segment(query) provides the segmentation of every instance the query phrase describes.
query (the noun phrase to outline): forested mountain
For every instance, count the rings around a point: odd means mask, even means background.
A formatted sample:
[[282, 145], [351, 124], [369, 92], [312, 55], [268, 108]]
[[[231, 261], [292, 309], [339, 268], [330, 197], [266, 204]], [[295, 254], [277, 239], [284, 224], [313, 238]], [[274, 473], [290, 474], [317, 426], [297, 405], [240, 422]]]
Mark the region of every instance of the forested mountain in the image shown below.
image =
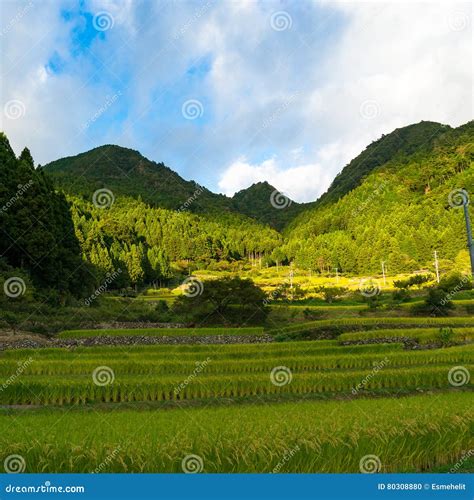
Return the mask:
[[192, 181], [186, 181], [175, 172], [161, 163], [155, 163], [142, 156], [138, 151], [114, 145], [105, 145], [75, 156], [63, 158], [48, 164], [42, 168], [54, 179], [55, 184], [69, 194], [81, 196], [90, 199], [95, 191], [102, 188], [109, 189], [116, 196], [128, 196], [136, 198], [140, 197], [145, 202], [152, 205], [173, 210], [187, 210], [199, 213], [216, 210], [229, 210], [229, 202], [225, 196], [213, 193]]
[[316, 206], [337, 201], [339, 199], [362, 183], [363, 179], [375, 169], [389, 161], [393, 161], [399, 158], [429, 150], [440, 136], [451, 129], [449, 126], [433, 122], [423, 121], [422, 122], [397, 129], [373, 142], [346, 166], [335, 178], [327, 192], [322, 195], [316, 202]]
[[304, 209], [313, 205], [309, 203], [303, 204], [299, 204], [282, 194], [267, 182], [260, 182], [238, 192], [233, 196], [231, 205], [234, 210], [267, 224], [280, 230], [292, 220], [299, 213]]
[[55, 184], [67, 193], [87, 199], [91, 199], [94, 192], [99, 189], [108, 189], [116, 196], [140, 197], [144, 202], [154, 207], [204, 214], [209, 214], [238, 213], [246, 215], [275, 228], [280, 229], [299, 212], [298, 204], [284, 202], [284, 206], [277, 210], [272, 202], [272, 193], [276, 190], [267, 183], [260, 183], [241, 191], [232, 198], [214, 193], [192, 181], [187, 181], [162, 163], [156, 163], [145, 158], [137, 151], [113, 145], [105, 145], [75, 156], [63, 158], [48, 164], [42, 168], [54, 179]]
[[[405, 128], [416, 134], [417, 140], [405, 139], [404, 145], [411, 145], [404, 154], [399, 151], [389, 160], [373, 169], [358, 186], [337, 200], [337, 191], [328, 192], [334, 200], [329, 199], [298, 216], [285, 231], [286, 243], [283, 249], [285, 255], [299, 266], [319, 271], [339, 269], [344, 272], [371, 273], [380, 272], [381, 261], [385, 261], [390, 272], [409, 271], [425, 267], [433, 269], [433, 251], [437, 250], [443, 265], [443, 260], [468, 268], [468, 258], [466, 249], [466, 236], [462, 210], [453, 207], [457, 190], [464, 187], [474, 198], [474, 121], [455, 129], [444, 127], [442, 133], [435, 133], [441, 126], [423, 123]], [[423, 131], [426, 136], [426, 144], [417, 136]], [[352, 161], [345, 174], [349, 175]]]

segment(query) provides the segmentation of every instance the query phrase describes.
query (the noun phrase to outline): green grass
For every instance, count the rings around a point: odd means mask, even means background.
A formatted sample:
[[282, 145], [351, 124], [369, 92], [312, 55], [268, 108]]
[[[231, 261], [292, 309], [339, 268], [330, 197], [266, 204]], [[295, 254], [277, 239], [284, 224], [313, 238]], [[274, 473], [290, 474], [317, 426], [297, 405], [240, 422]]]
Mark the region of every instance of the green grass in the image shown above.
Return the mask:
[[287, 403], [281, 404], [165, 410], [72, 411], [50, 410], [9, 411], [0, 416], [0, 445], [2, 457], [17, 453], [24, 458], [27, 472], [182, 472], [182, 461], [190, 454], [197, 455], [203, 472], [360, 472], [360, 462], [368, 455], [376, 455], [382, 472], [427, 471], [457, 462], [473, 445], [474, 426], [472, 411], [473, 393], [451, 393], [393, 399]]
[[252, 327], [232, 328], [220, 327], [218, 328], [147, 328], [125, 329], [95, 329], [73, 330], [64, 330], [58, 334], [58, 338], [82, 338], [106, 336], [196, 336], [235, 335], [263, 335], [263, 327]]

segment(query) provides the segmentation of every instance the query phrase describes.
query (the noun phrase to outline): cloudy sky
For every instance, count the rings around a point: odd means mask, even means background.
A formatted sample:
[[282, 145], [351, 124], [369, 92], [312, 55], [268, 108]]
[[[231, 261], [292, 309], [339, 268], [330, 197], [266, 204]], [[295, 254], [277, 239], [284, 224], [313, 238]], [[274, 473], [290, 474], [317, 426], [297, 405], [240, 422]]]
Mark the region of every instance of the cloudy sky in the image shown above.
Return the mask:
[[26, 144], [39, 164], [110, 143], [136, 149], [152, 160], [164, 162], [182, 176], [229, 195], [258, 181], [266, 180], [299, 202], [317, 199], [347, 162], [372, 141], [396, 128], [426, 119], [457, 126], [472, 119], [472, 9], [470, 2], [378, 2], [207, 0], [194, 2], [185, 0], [25, 1], [2, 0], [0, 35], [2, 127], [18, 153]]

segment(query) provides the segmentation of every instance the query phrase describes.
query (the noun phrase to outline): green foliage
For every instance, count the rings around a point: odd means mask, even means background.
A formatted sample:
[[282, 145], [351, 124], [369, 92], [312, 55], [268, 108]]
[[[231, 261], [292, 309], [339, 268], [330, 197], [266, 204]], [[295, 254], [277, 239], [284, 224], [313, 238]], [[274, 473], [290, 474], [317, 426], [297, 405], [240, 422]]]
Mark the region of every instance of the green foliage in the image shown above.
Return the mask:
[[432, 275], [423, 275], [417, 274], [410, 277], [404, 280], [394, 281], [395, 288], [406, 289], [416, 285], [416, 286], [420, 287], [424, 283], [428, 282], [432, 280]]
[[451, 310], [453, 310], [455, 306], [444, 290], [436, 288], [431, 288], [429, 291], [427, 296], [423, 303], [414, 305], [411, 310], [416, 314], [428, 314], [431, 316], [448, 316]]
[[411, 297], [409, 291], [403, 288], [399, 290], [395, 290], [392, 294], [392, 298], [394, 302], [399, 303], [407, 302], [409, 301]]
[[446, 328], [441, 328], [439, 331], [439, 339], [442, 344], [442, 345], [447, 346], [451, 344], [454, 338], [454, 333], [453, 329], [449, 327], [444, 327]]
[[315, 292], [323, 295], [324, 300], [328, 303], [332, 303], [339, 298], [347, 294], [349, 289], [342, 287], [331, 287], [321, 286], [315, 288]]
[[76, 236], [67, 201], [63, 194], [55, 192], [49, 178], [41, 171], [35, 170], [30, 152], [25, 148], [18, 159], [16, 158], [5, 135], [1, 133], [0, 139], [0, 225], [2, 236], [0, 240], [0, 254], [9, 265], [26, 271], [31, 277], [35, 286], [42, 290], [52, 289], [56, 291], [58, 302], [63, 303], [68, 295], [82, 296], [92, 288], [93, 280], [81, 258], [80, 246]]
[[178, 297], [173, 305], [173, 312], [183, 317], [199, 322], [204, 321], [208, 322], [217, 320], [219, 323], [260, 324], [264, 321], [268, 312], [264, 302], [266, 297], [263, 291], [254, 284], [251, 280], [235, 277], [210, 280], [203, 283], [198, 282], [193, 285], [197, 288], [192, 293]]

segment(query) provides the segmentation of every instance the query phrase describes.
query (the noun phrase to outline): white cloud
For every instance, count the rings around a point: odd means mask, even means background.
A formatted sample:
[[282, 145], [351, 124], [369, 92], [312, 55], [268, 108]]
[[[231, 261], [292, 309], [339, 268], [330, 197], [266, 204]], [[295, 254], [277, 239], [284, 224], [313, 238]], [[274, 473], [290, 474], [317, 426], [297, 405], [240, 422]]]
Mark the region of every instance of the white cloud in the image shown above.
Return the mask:
[[[424, 120], [438, 121], [456, 126], [472, 119], [472, 18], [470, 2], [324, 2], [302, 1], [234, 2], [144, 2], [109, 0], [95, 0], [84, 3], [89, 12], [109, 11], [115, 20], [105, 39], [96, 39], [83, 54], [71, 56], [70, 44], [73, 22], [66, 23], [60, 16], [61, 8], [73, 5], [68, 2], [35, 3], [23, 14], [21, 2], [2, 2], [2, 103], [15, 98], [25, 102], [26, 113], [22, 119], [10, 120], [2, 116], [2, 125], [17, 152], [27, 144], [36, 160], [42, 163], [105, 143], [115, 143], [132, 147], [205, 185], [228, 193], [264, 179], [299, 201], [311, 200], [320, 195], [343, 166], [370, 142], [400, 126]], [[118, 88], [124, 92], [119, 104], [127, 103], [119, 121], [107, 123], [107, 116], [114, 115], [114, 106], [104, 116], [104, 126], [94, 134], [78, 133], [80, 129]], [[204, 102], [204, 124], [179, 119], [182, 102], [193, 97]], [[290, 29], [275, 32], [270, 25], [272, 12], [286, 10], [292, 20]], [[44, 68], [55, 51], [67, 62], [64, 73], [52, 74]], [[206, 58], [210, 67], [199, 80], [189, 75], [188, 69]]]
[[221, 176], [219, 183], [219, 188], [224, 194], [231, 196], [236, 192], [258, 182], [266, 181], [292, 199], [300, 201], [313, 201], [315, 192], [320, 194], [326, 190], [332, 179], [321, 164], [314, 164], [298, 165], [287, 168], [283, 168], [275, 158], [268, 159], [258, 164], [252, 164], [242, 157], [230, 165]]

